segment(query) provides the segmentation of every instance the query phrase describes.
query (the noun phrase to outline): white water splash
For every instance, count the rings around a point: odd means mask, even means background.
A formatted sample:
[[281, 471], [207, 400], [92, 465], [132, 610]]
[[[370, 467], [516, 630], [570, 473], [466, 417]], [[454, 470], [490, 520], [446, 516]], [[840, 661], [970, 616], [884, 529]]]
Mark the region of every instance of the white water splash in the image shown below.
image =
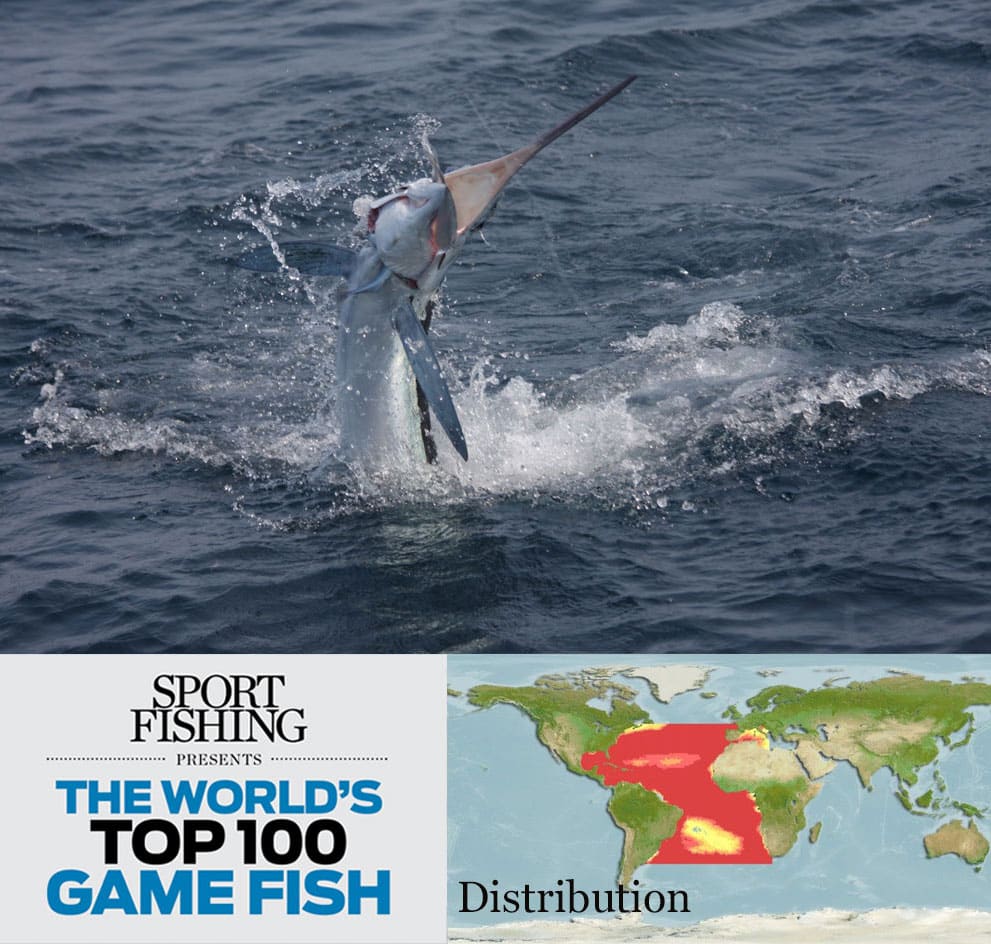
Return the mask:
[[[832, 369], [778, 343], [774, 325], [726, 302], [707, 305], [682, 325], [662, 324], [613, 345], [616, 357], [548, 390], [518, 376], [502, 377], [489, 359], [476, 362], [466, 382], [451, 384], [472, 457], [465, 465], [441, 439], [439, 466], [396, 475], [387, 470], [349, 485], [363, 500], [457, 502], [473, 496], [604, 496], [611, 503], [664, 507], [667, 494], [685, 480], [725, 475], [751, 462], [792, 461], [793, 439], [776, 452], [776, 438], [799, 431], [810, 443], [836, 445], [834, 428], [825, 412], [840, 408], [855, 418], [868, 402], [906, 401], [941, 388], [991, 396], [991, 353], [983, 349], [948, 361]], [[103, 455], [139, 452], [197, 461], [213, 467], [229, 466], [249, 480], [264, 479], [275, 466], [288, 476], [308, 478], [313, 487], [338, 486], [342, 475], [333, 406], [315, 395], [304, 379], [325, 372], [331, 340], [323, 326], [315, 339], [297, 340], [273, 359], [194, 360], [186, 380], [198, 393], [232, 411], [249, 392], [258, 405], [254, 412], [199, 423], [167, 418], [137, 418], [115, 409], [112, 399], [97, 408], [77, 403], [61, 366], [39, 387], [40, 397], [24, 442], [44, 446], [86, 448]], [[319, 404], [297, 419], [279, 418], [279, 410], [294, 400]], [[730, 442], [716, 458], [709, 447], [714, 439]], [[851, 422], [845, 436], [855, 436], [860, 422]], [[332, 389], [332, 378], [323, 377], [323, 389]]]

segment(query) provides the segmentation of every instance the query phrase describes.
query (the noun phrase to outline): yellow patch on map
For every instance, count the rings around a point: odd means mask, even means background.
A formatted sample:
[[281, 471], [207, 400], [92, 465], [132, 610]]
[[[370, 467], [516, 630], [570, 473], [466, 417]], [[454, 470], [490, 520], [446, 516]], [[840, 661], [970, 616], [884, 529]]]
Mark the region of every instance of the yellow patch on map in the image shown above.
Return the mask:
[[770, 750], [770, 741], [766, 729], [760, 728], [753, 728], [742, 731], [736, 741], [751, 741], [756, 742], [766, 750]]
[[629, 759], [626, 763], [631, 768], [645, 767], [650, 768], [683, 768], [691, 765], [701, 760], [698, 754], [681, 753], [645, 754], [639, 757]]
[[681, 831], [683, 845], [690, 853], [702, 855], [738, 855], [743, 845], [743, 841], [741, 837], [721, 827], [712, 820], [699, 817], [691, 817], [686, 819]]

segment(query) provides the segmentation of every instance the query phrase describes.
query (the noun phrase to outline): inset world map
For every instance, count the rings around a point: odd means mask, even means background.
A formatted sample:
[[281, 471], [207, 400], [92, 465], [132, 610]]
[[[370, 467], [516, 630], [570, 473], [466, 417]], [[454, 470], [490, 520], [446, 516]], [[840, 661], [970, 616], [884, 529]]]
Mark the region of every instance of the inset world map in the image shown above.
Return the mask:
[[[983, 868], [989, 849], [988, 801], [991, 778], [991, 660], [981, 657], [841, 656], [824, 666], [822, 657], [789, 656], [649, 659], [640, 657], [450, 657], [450, 898], [455, 911], [458, 881], [539, 887], [572, 880], [581, 886], [690, 889], [693, 920], [730, 913], [781, 913], [831, 907], [865, 910], [882, 907], [982, 906], [991, 888]], [[451, 913], [454, 926], [514, 919], [509, 915]]]

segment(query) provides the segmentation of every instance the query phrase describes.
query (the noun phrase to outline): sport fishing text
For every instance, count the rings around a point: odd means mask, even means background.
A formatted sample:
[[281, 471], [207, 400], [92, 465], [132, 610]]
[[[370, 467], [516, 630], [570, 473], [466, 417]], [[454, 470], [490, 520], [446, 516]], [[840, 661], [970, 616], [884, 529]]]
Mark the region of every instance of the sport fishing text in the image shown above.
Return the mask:
[[142, 743], [149, 740], [165, 743], [215, 742], [224, 743], [254, 743], [259, 741], [297, 743], [304, 741], [307, 728], [304, 722], [305, 710], [300, 707], [282, 708], [275, 697], [285, 685], [285, 675], [217, 674], [203, 676], [188, 674], [160, 674], [154, 680], [151, 708], [132, 708], [131, 741]]

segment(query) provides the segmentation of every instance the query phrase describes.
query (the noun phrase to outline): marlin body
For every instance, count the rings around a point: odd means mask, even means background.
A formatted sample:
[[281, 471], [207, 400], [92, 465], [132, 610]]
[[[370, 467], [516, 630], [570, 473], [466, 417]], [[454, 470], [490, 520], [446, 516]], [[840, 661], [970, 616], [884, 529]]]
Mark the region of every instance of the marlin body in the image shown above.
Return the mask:
[[433, 172], [432, 179], [421, 179], [372, 203], [367, 220], [368, 244], [358, 252], [318, 242], [290, 242], [277, 247], [277, 257], [266, 246], [247, 252], [235, 261], [240, 266], [258, 271], [274, 271], [289, 265], [304, 274], [344, 276], [348, 287], [341, 306], [337, 358], [338, 390], [342, 448], [346, 461], [369, 472], [437, 461], [433, 419], [462, 460], [468, 461], [468, 446], [451, 394], [428, 337], [434, 295], [471, 234], [486, 222], [508, 180], [538, 152], [618, 94], [636, 78], [631, 75], [532, 143], [494, 160], [443, 173], [434, 150], [425, 141]]

